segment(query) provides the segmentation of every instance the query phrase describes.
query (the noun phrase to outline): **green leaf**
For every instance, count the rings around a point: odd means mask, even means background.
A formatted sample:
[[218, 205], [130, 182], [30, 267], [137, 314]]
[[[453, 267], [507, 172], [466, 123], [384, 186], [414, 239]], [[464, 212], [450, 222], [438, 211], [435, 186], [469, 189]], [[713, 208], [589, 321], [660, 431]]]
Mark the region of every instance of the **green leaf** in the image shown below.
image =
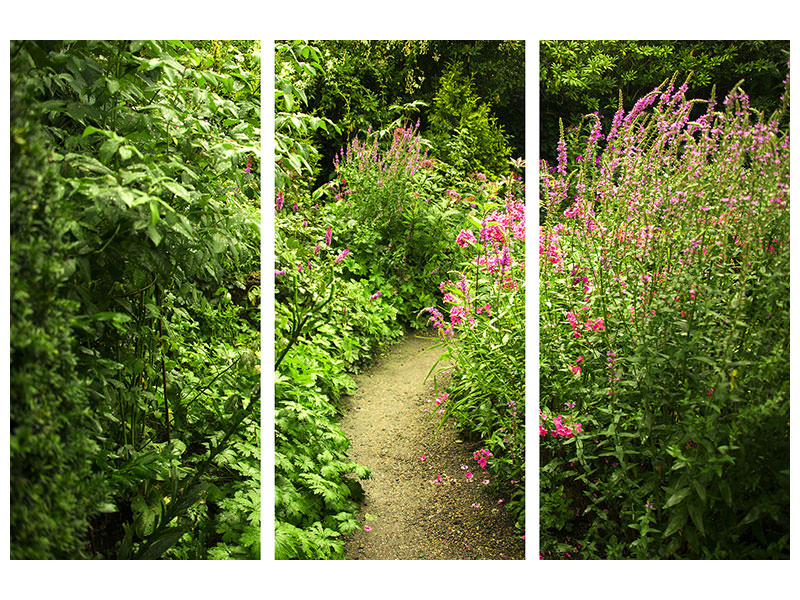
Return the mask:
[[155, 226], [160, 220], [160, 216], [157, 202], [152, 202], [152, 200], [149, 204], [151, 215], [151, 226]]
[[702, 516], [703, 514], [703, 507], [695, 503], [690, 503], [687, 508], [688, 508], [688, 512], [693, 522], [702, 535], [705, 535]]
[[688, 496], [691, 490], [688, 486], [673, 493], [670, 497], [666, 502], [662, 508], [670, 508], [675, 506]]
[[124, 162], [130, 159], [133, 153], [133, 147], [126, 145], [120, 147], [118, 151], [120, 157]]
[[697, 480], [692, 480], [692, 484], [699, 497], [704, 504], [706, 500], [706, 491], [704, 486]]
[[184, 200], [190, 201], [191, 197], [187, 189], [181, 185], [173, 181], [167, 180], [162, 182], [165, 187], [176, 196]]
[[183, 535], [186, 531], [186, 527], [179, 527], [177, 528], [167, 528], [164, 532], [159, 534], [151, 543], [142, 549], [135, 557], [139, 559], [148, 560], [159, 558], [163, 553], [177, 542]]
[[97, 128], [93, 126], [86, 126], [82, 135], [82, 138], [95, 133], [101, 133], [107, 136], [110, 134], [104, 130]]
[[99, 157], [103, 163], [108, 163], [115, 153], [119, 147], [121, 142], [121, 138], [110, 138], [103, 143], [99, 151]]
[[148, 236], [156, 247], [161, 243], [162, 237], [161, 233], [152, 225], [149, 225], [146, 230]]
[[155, 510], [148, 506], [142, 496], [137, 495], [131, 503], [131, 507], [134, 517], [134, 525], [137, 535], [143, 538], [148, 536], [153, 533], [156, 521], [156, 513], [157, 509]]
[[686, 510], [682, 510], [673, 516], [670, 521], [663, 535], [663, 538], [667, 538], [673, 534], [685, 525], [688, 519], [688, 515]]

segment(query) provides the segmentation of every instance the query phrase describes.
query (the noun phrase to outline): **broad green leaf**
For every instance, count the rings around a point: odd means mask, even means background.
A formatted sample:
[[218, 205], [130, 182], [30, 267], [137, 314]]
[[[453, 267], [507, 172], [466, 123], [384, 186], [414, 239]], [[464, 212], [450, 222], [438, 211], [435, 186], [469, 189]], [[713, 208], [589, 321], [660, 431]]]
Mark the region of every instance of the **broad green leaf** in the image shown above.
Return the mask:
[[669, 522], [666, 530], [664, 531], [663, 538], [667, 538], [676, 532], [685, 525], [688, 519], [688, 515], [686, 510], [681, 510], [671, 518]]
[[170, 180], [162, 181], [162, 183], [165, 187], [176, 196], [182, 199], [187, 201], [191, 200], [191, 196], [188, 191], [188, 190], [178, 183]]
[[688, 504], [687, 509], [690, 516], [693, 522], [702, 535], [705, 535], [702, 516], [703, 512], [702, 506], [701, 506], [693, 502]]
[[104, 163], [108, 163], [115, 153], [120, 145], [121, 139], [113, 137], [104, 142], [101, 147], [99, 151], [99, 157]]
[[146, 229], [146, 233], [156, 247], [161, 243], [162, 237], [161, 233], [152, 225], [149, 225]]
[[693, 478], [692, 484], [698, 496], [704, 504], [706, 500], [706, 491], [704, 486], [697, 480]]
[[118, 152], [120, 157], [124, 162], [130, 159], [133, 153], [133, 147], [126, 145], [122, 145], [124, 146], [120, 146]]
[[83, 133], [81, 137], [86, 137], [89, 135], [96, 133], [100, 133], [107, 136], [110, 134], [106, 131], [92, 126], [86, 126]]
[[662, 508], [670, 508], [675, 506], [688, 496], [691, 491], [689, 487], [685, 487], [673, 493], [670, 497], [666, 502]]

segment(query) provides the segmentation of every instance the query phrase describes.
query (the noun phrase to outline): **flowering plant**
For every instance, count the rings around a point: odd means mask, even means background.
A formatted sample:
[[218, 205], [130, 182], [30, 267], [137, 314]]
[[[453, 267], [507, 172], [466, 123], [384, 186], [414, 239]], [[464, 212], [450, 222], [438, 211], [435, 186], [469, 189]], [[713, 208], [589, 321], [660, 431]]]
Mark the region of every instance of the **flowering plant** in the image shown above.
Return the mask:
[[[627, 114], [621, 106], [605, 134], [592, 123], [580, 160], [568, 164], [562, 143], [556, 168], [541, 167], [541, 201], [546, 213], [540, 235], [540, 432], [541, 448], [542, 548], [547, 557], [563, 556], [564, 545], [586, 557], [704, 557], [781, 556], [788, 544], [788, 478], [781, 474], [788, 468], [788, 305], [789, 233], [788, 136], [780, 131], [780, 111], [767, 120], [750, 109], [746, 94], [737, 87], [722, 102], [687, 100], [688, 82], [675, 89], [673, 80], [640, 99]], [[548, 432], [544, 415], [564, 415]], [[696, 105], [705, 105], [705, 112], [692, 120]]]
[[525, 316], [525, 211], [523, 189], [518, 179], [512, 177], [506, 182], [505, 197], [491, 197], [487, 202], [475, 204], [478, 209], [470, 219], [476, 230], [464, 229], [457, 235], [455, 243], [462, 253], [461, 270], [450, 272], [450, 278], [440, 284], [443, 306], [424, 309], [446, 350], [441, 360], [447, 364], [439, 370], [454, 369], [445, 406], [443, 419], [453, 418], [460, 428], [484, 441], [486, 449], [475, 457], [482, 469], [487, 467], [487, 458], [492, 458], [489, 468], [495, 482], [507, 489], [511, 498], [509, 508], [518, 519], [518, 527], [524, 527], [524, 512]]

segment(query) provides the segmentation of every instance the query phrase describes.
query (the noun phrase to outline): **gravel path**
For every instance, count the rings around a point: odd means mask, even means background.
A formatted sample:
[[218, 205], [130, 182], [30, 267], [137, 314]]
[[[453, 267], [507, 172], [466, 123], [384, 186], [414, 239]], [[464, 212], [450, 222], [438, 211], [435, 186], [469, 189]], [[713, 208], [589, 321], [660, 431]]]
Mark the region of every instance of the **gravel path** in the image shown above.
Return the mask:
[[[432, 377], [426, 384], [424, 378], [443, 351], [440, 347], [419, 355], [437, 342], [412, 333], [395, 345], [368, 370], [357, 377], [358, 389], [347, 401], [342, 427], [351, 441], [350, 458], [372, 469], [372, 478], [362, 482], [365, 491], [361, 519], [372, 530], [356, 532], [347, 539], [345, 557], [351, 559], [524, 559], [524, 545], [499, 498], [488, 494], [489, 487], [480, 483], [486, 478], [472, 455], [481, 445], [460, 441], [449, 423], [433, 436], [440, 419]], [[442, 394], [446, 376], [439, 375], [437, 390]], [[470, 482], [466, 476], [467, 471], [474, 475]]]

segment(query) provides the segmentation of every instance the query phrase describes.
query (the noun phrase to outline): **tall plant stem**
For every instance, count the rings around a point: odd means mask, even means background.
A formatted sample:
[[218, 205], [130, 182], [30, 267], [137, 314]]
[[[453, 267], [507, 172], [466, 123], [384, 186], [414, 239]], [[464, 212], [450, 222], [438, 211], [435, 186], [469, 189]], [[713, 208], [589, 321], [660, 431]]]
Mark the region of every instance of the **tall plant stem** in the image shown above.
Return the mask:
[[169, 419], [169, 409], [166, 374], [165, 361], [163, 343], [163, 329], [161, 312], [160, 291], [159, 286], [156, 282], [155, 287], [155, 293], [156, 301], [159, 311], [158, 323], [160, 351], [161, 358], [162, 376], [164, 399], [165, 421], [167, 437], [167, 443], [171, 442], [171, 435]]

